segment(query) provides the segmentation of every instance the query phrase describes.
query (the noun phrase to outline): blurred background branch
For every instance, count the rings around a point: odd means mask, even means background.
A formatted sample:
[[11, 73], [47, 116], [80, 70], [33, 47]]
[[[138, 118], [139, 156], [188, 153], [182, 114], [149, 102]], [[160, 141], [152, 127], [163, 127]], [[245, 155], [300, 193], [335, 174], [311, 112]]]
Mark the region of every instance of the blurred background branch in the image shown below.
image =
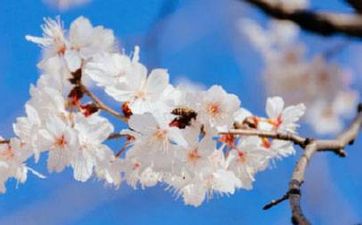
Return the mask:
[[357, 13], [361, 14], [362, 12], [362, 0], [345, 0], [356, 12]]
[[[303, 29], [317, 34], [325, 36], [329, 36], [333, 35], [340, 34], [353, 37], [362, 38], [362, 16], [357, 14], [353, 14], [325, 12], [317, 12], [312, 10], [304, 9], [295, 9], [287, 7], [282, 4], [278, 2], [274, 2], [266, 0], [243, 0], [255, 6], [261, 10], [266, 14], [276, 19], [292, 21]], [[361, 11], [361, 5], [359, 0], [347, 0], [350, 5], [356, 10]]]

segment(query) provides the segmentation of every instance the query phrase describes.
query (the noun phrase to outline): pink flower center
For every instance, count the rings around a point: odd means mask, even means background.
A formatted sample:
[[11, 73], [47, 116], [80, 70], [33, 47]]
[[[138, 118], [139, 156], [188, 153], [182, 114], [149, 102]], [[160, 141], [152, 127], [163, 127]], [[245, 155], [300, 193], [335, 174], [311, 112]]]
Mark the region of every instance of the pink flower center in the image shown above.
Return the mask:
[[282, 120], [281, 116], [276, 117], [278, 118], [272, 118], [268, 119], [268, 123], [269, 123], [275, 127], [276, 128], [277, 128], [282, 124]]
[[201, 157], [201, 155], [199, 154], [197, 149], [192, 149], [194, 150], [189, 151], [187, 157], [187, 159], [189, 162], [196, 163], [196, 161], [198, 161]]
[[154, 133], [154, 137], [158, 140], [165, 140], [167, 136], [167, 132], [164, 130], [160, 129], [158, 130]]
[[233, 134], [224, 134], [226, 135], [222, 135], [219, 139], [219, 141], [224, 143], [228, 146], [227, 147], [231, 148], [234, 147], [234, 143], [235, 139]]
[[214, 117], [217, 116], [220, 112], [221, 111], [219, 105], [216, 103], [210, 103], [208, 106], [207, 110], [210, 115]]
[[263, 138], [261, 139], [262, 141], [262, 146], [268, 149], [269, 148], [271, 147], [271, 143], [269, 139], [267, 138]]
[[135, 170], [139, 169], [141, 166], [142, 165], [138, 162], [136, 162], [135, 164], [134, 162], [132, 169]]
[[238, 153], [238, 161], [241, 163], [245, 163], [246, 161], [246, 154], [242, 151], [239, 150]]
[[141, 90], [137, 91], [137, 92], [135, 96], [137, 99], [144, 99], [146, 95], [145, 91]]
[[63, 148], [67, 145], [67, 141], [64, 135], [61, 135], [60, 137], [56, 139], [55, 143], [55, 147], [56, 146], [59, 148]]

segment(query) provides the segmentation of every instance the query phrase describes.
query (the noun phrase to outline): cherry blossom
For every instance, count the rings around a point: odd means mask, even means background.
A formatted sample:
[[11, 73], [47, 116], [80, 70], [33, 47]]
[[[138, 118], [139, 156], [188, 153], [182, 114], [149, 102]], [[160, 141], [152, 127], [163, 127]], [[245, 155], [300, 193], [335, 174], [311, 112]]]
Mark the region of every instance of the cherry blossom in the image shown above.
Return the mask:
[[52, 57], [55, 55], [64, 53], [66, 49], [67, 41], [65, 37], [64, 29], [59, 17], [55, 20], [48, 18], [44, 19], [45, 24], [41, 26], [44, 33], [43, 32], [43, 37], [36, 37], [29, 35], [26, 36], [26, 39], [39, 45], [43, 48], [44, 48], [44, 53], [45, 59]]
[[239, 109], [240, 105], [240, 101], [237, 96], [225, 92], [222, 87], [218, 86], [213, 86], [205, 92], [203, 94], [201, 103], [198, 106], [198, 110], [200, 121], [211, 124], [211, 126], [216, 127], [226, 126], [229, 127], [232, 125], [233, 119], [233, 114]]
[[40, 130], [41, 141], [41, 145], [43, 149], [49, 149], [48, 164], [48, 170], [58, 172], [62, 171], [65, 167], [69, 165], [72, 158], [72, 149], [78, 148], [78, 142], [76, 133], [68, 124], [57, 117], [52, 117], [46, 122], [45, 129]]
[[[45, 60], [54, 57], [61, 57], [67, 65], [67, 68], [72, 72], [74, 72], [81, 67], [82, 61], [88, 60], [93, 56], [97, 54], [113, 52], [115, 39], [112, 31], [104, 28], [101, 26], [93, 27], [89, 20], [83, 17], [79, 17], [71, 24], [69, 32], [66, 33], [62, 27], [60, 20], [45, 19], [46, 24], [42, 28], [44, 32], [43, 38], [27, 35], [26, 39], [38, 44], [44, 48]], [[40, 65], [44, 64], [43, 61]]]
[[168, 151], [169, 145], [171, 145], [170, 141], [183, 146], [188, 145], [182, 135], [180, 130], [174, 127], [169, 127], [169, 121], [172, 121], [160, 116], [156, 118], [150, 113], [146, 113], [142, 115], [134, 115], [130, 118], [129, 123], [130, 128], [135, 131], [140, 133], [142, 137], [141, 140], [136, 140], [140, 144], [148, 146], [150, 151], [157, 150]]
[[271, 158], [271, 154], [267, 149], [263, 148], [261, 139], [257, 137], [247, 137], [242, 139], [241, 139], [236, 147], [230, 151], [229, 167], [241, 181], [241, 187], [248, 189], [252, 189], [252, 183], [254, 179], [256, 172], [263, 170], [267, 167], [269, 159]]
[[117, 100], [121, 102], [127, 102], [130, 108], [133, 113], [140, 114], [154, 110], [154, 105], [156, 105], [163, 92], [168, 87], [169, 77], [167, 71], [163, 69], [158, 69], [152, 70], [148, 76], [147, 73], [147, 69], [143, 65], [139, 64], [132, 73], [127, 76], [127, 83], [116, 85], [118, 86], [106, 88], [106, 92]]
[[94, 114], [87, 118], [82, 115], [77, 115], [77, 116], [74, 128], [77, 132], [77, 136], [79, 141], [79, 148], [74, 150], [72, 157], [71, 165], [74, 170], [74, 177], [75, 179], [83, 182], [87, 180], [91, 177], [94, 168], [106, 161], [110, 163], [113, 157], [113, 153], [107, 146], [102, 144], [108, 137], [113, 131], [113, 126], [105, 119]]
[[267, 100], [266, 111], [269, 118], [267, 121], [267, 123], [271, 124], [274, 130], [282, 131], [287, 132], [294, 133], [299, 124], [295, 123], [301, 118], [305, 111], [305, 107], [304, 104], [301, 104], [293, 106], [289, 106], [284, 109], [284, 102], [282, 98], [278, 97], [274, 97], [272, 98], [268, 98]]
[[[29, 171], [33, 173], [40, 178], [45, 178], [44, 176], [32, 169], [27, 166], [26, 165], [25, 161], [31, 156], [31, 152], [24, 147], [19, 139], [13, 137], [8, 144], [0, 145], [0, 193], [4, 193], [6, 190], [5, 182], [10, 178], [15, 178], [18, 183], [23, 183], [27, 180], [27, 176]], [[4, 139], [0, 137], [1, 141]]]

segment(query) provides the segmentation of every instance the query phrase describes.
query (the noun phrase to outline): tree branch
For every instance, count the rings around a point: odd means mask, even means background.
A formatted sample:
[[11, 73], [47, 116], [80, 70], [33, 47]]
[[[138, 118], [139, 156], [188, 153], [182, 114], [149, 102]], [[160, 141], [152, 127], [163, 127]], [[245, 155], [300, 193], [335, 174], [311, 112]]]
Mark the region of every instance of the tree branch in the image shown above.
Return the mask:
[[311, 139], [302, 137], [296, 134], [288, 133], [283, 133], [271, 131], [265, 131], [254, 129], [232, 129], [227, 132], [220, 132], [219, 134], [223, 135], [228, 134], [239, 135], [252, 136], [256, 136], [269, 138], [282, 140], [291, 141], [295, 144], [300, 145], [298, 146], [304, 147], [311, 141], [309, 140]]
[[317, 34], [325, 36], [329, 36], [337, 34], [341, 34], [354, 37], [362, 38], [362, 15], [346, 14], [342, 13], [320, 12], [316, 12], [309, 10], [305, 9], [293, 9], [286, 7], [281, 4], [277, 2], [265, 0], [243, 0], [255, 6], [261, 10], [266, 14], [277, 19], [284, 20], [288, 20], [293, 22], [298, 25], [303, 29]]
[[10, 142], [10, 140], [0, 140], [0, 144], [9, 144]]
[[280, 203], [284, 201], [289, 199], [289, 193], [285, 193], [287, 194], [284, 194], [281, 198], [273, 200], [269, 203], [266, 204], [263, 208], [263, 210], [267, 210]]
[[356, 12], [360, 14], [361, 12], [362, 14], [362, 0], [345, 0], [345, 2], [349, 4]]
[[109, 107], [105, 104], [94, 94], [85, 86], [83, 85], [81, 85], [82, 91], [88, 96], [89, 96], [99, 109], [100, 109], [109, 113], [115, 117], [121, 120], [126, 123], [128, 119], [124, 116], [116, 111]]
[[128, 145], [126, 145], [122, 147], [115, 155], [116, 158], [120, 158], [122, 155], [127, 149]]
[[108, 140], [112, 140], [124, 137], [128, 136], [123, 134], [117, 133], [113, 133], [109, 135], [107, 139]]

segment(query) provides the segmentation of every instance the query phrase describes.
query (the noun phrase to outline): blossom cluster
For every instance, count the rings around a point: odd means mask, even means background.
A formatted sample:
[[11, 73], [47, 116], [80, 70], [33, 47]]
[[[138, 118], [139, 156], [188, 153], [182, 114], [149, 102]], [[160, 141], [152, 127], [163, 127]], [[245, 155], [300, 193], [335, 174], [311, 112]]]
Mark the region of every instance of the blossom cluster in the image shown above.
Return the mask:
[[[43, 53], [42, 61], [37, 65], [42, 73], [36, 85], [30, 87], [31, 99], [25, 104], [26, 116], [18, 118], [14, 126], [15, 137], [0, 145], [0, 176], [1, 192], [5, 191], [4, 184], [8, 178], [14, 177], [20, 182], [25, 182], [28, 170], [42, 176], [25, 165], [30, 156], [37, 161], [40, 154], [48, 154], [47, 165], [49, 172], [62, 172], [67, 166], [73, 169], [74, 179], [84, 182], [92, 176], [118, 187], [123, 181], [135, 188], [144, 188], [162, 183], [184, 199], [185, 204], [197, 206], [215, 193], [222, 195], [232, 194], [238, 189], [251, 189], [255, 174], [266, 169], [274, 160], [291, 155], [294, 151], [293, 142], [253, 136], [239, 135], [228, 131], [239, 129], [247, 129], [288, 133], [295, 133], [298, 126], [297, 122], [304, 113], [306, 107], [302, 104], [285, 107], [282, 97], [268, 97], [266, 104], [266, 117], [256, 116], [241, 106], [238, 96], [226, 92], [221, 86], [215, 85], [206, 90], [189, 89], [183, 86], [173, 86], [169, 81], [168, 71], [164, 69], [154, 69], [150, 71], [139, 61], [139, 50], [137, 46], [131, 56], [117, 50], [113, 32], [100, 26], [93, 26], [87, 18], [79, 17], [71, 25], [69, 31], [65, 30], [60, 20], [46, 19], [43, 27], [43, 37], [26, 36], [26, 39], [41, 46]], [[116, 132], [106, 113], [105, 106], [91, 94], [87, 82], [101, 89], [120, 106], [116, 112], [119, 123], [124, 123], [128, 128]], [[114, 152], [106, 143], [112, 137], [124, 137], [122, 151]]]
[[[317, 54], [310, 60], [306, 59], [304, 52], [306, 47], [303, 43], [296, 41], [300, 30], [297, 26], [288, 21], [271, 20], [268, 28], [263, 28], [254, 21], [249, 19], [243, 19], [240, 24], [240, 28], [249, 38], [252, 44], [256, 47], [263, 57], [265, 64], [263, 71], [265, 88], [267, 95], [278, 95], [283, 97], [288, 104], [294, 104], [300, 102], [304, 102], [308, 109], [305, 119], [313, 128], [316, 133], [323, 134], [333, 134], [341, 131], [344, 127], [344, 123], [343, 119], [352, 115], [355, 108], [358, 102], [358, 92], [352, 89], [352, 74], [338, 65], [328, 61], [324, 54]], [[294, 1], [298, 4], [299, 0]]]

